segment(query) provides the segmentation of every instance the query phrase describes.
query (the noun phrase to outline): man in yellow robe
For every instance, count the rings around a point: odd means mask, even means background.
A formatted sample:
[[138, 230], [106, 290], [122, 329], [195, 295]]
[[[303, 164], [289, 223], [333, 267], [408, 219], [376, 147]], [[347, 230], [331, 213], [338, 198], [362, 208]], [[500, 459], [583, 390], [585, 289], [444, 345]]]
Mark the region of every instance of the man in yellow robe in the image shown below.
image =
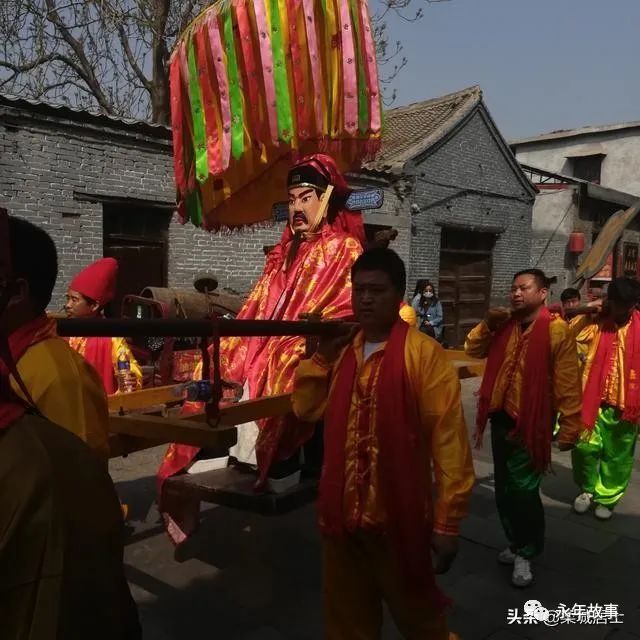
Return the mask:
[[593, 504], [595, 518], [608, 520], [627, 489], [634, 464], [634, 454], [640, 421], [640, 386], [638, 379], [640, 372], [640, 312], [636, 309], [640, 298], [640, 286], [637, 281], [622, 277], [612, 281], [608, 288], [606, 306], [600, 301], [591, 304], [602, 311], [598, 316], [583, 315], [573, 327], [578, 345], [587, 352], [583, 376], [582, 422], [586, 430], [571, 455], [574, 479], [581, 492], [574, 500], [574, 509], [578, 514], [587, 513]]
[[[141, 633], [136, 609], [123, 572], [123, 522], [115, 492], [105, 466], [103, 438], [93, 419], [107, 420], [106, 396], [95, 373], [66, 343], [55, 336], [43, 310], [50, 300], [57, 272], [56, 250], [49, 235], [21, 219], [8, 219], [5, 212], [0, 211], [0, 637], [18, 640], [38, 640], [88, 638], [99, 640], [139, 640]], [[92, 451], [83, 438], [99, 451]]]
[[[108, 454], [108, 410], [107, 399], [100, 379], [94, 369], [63, 340], [56, 335], [54, 321], [45, 319], [45, 309], [50, 300], [57, 275], [57, 258], [55, 246], [46, 232], [21, 219], [10, 217], [8, 223], [11, 251], [11, 265], [14, 276], [28, 284], [28, 291], [17, 293], [11, 303], [12, 312], [11, 325], [3, 327], [7, 335], [17, 331], [25, 331], [30, 323], [38, 323], [37, 340], [17, 359], [17, 369], [32, 399], [44, 417], [76, 434], [107, 460]], [[12, 376], [10, 382], [12, 388], [22, 399], [27, 400]]]
[[488, 358], [479, 396], [476, 441], [479, 446], [487, 420], [491, 420], [491, 439], [494, 462], [496, 504], [509, 545], [498, 557], [502, 564], [513, 564], [512, 585], [519, 587], [529, 586], [534, 579], [529, 560], [542, 552], [544, 544], [544, 512], [539, 492], [542, 475], [550, 463], [553, 420], [559, 414], [558, 444], [561, 450], [572, 449], [581, 429], [580, 414], [581, 396], [576, 345], [568, 326], [560, 317], [553, 318], [545, 305], [548, 292], [548, 282], [543, 272], [537, 269], [527, 269], [514, 275], [511, 292], [511, 310], [500, 308], [489, 310], [487, 317], [468, 334], [464, 351], [474, 358]]
[[[439, 344], [398, 318], [397, 310], [406, 289], [405, 265], [394, 251], [379, 248], [365, 252], [352, 266], [353, 308], [361, 329], [357, 334], [322, 341], [315, 355], [297, 367], [292, 400], [295, 413], [301, 420], [314, 423], [324, 416], [324, 462], [319, 492], [319, 521], [323, 542], [325, 623], [327, 640], [352, 638], [376, 640], [381, 637], [382, 601], [386, 603], [403, 637], [442, 640], [450, 637], [443, 609], [444, 600], [435, 583], [430, 554], [432, 546], [438, 557], [435, 572], [447, 571], [456, 554], [458, 527], [475, 479], [461, 403], [458, 377]], [[437, 494], [434, 505], [431, 496], [432, 470], [435, 475]]]

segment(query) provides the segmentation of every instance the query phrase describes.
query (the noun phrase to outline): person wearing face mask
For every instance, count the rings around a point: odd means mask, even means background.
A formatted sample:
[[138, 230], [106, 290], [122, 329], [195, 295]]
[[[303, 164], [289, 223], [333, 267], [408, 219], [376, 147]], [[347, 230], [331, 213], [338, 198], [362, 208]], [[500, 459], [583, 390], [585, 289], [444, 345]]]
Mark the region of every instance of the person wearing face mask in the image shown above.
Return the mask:
[[[351, 317], [351, 266], [362, 252], [365, 238], [361, 212], [347, 211], [343, 206], [350, 190], [331, 156], [317, 154], [304, 158], [291, 169], [288, 176], [289, 216], [281, 240], [267, 256], [264, 271], [238, 315], [237, 319], [284, 320], [294, 321], [305, 315], [320, 316], [324, 319], [345, 319]], [[301, 337], [253, 337], [230, 337], [221, 342], [220, 364], [223, 378], [244, 386], [244, 400], [287, 393], [292, 390], [294, 370], [305, 352], [305, 339]], [[229, 452], [238, 462], [258, 467], [258, 488], [266, 488], [268, 475], [275, 462], [292, 460], [291, 467], [295, 467], [295, 460], [300, 447], [313, 434], [313, 425], [301, 425], [292, 414], [252, 422], [238, 427], [238, 443]], [[193, 459], [207, 457], [207, 453], [191, 446], [171, 444], [158, 473], [161, 510], [163, 503], [162, 487], [165, 479], [185, 469], [195, 472], [206, 461]], [[175, 518], [186, 523], [187, 519], [165, 513], [165, 519], [171, 536], [176, 542], [189, 533]], [[185, 407], [185, 412], [202, 410], [192, 402]], [[200, 365], [194, 377], [203, 377]]]
[[434, 338], [439, 342], [442, 342], [443, 328], [443, 311], [442, 306], [436, 294], [434, 286], [428, 281], [426, 281], [419, 301], [417, 314], [419, 327], [422, 332]]
[[429, 281], [424, 279], [417, 280], [413, 295], [410, 299], [411, 305], [413, 307], [417, 314], [420, 307], [421, 300], [426, 286]]

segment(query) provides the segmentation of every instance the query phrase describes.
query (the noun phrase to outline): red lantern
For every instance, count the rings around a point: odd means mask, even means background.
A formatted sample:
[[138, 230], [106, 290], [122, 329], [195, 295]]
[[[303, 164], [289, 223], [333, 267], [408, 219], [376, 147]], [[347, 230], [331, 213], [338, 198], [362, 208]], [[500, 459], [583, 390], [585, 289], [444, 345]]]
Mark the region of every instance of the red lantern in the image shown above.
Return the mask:
[[580, 232], [575, 232], [570, 234], [569, 239], [569, 251], [575, 254], [579, 254], [583, 252], [585, 247], [585, 238], [584, 233]]

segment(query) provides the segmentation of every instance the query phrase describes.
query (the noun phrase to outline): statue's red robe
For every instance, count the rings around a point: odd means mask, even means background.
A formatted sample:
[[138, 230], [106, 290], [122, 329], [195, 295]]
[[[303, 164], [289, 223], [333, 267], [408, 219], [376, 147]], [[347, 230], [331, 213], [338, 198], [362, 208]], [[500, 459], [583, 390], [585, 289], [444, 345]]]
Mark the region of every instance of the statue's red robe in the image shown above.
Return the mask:
[[[268, 255], [263, 274], [237, 317], [243, 319], [299, 320], [301, 314], [321, 312], [323, 319], [340, 319], [351, 317], [351, 267], [363, 250], [364, 234], [361, 213], [341, 210], [330, 221], [325, 223], [317, 233], [301, 242], [292, 264], [284, 268], [294, 237], [288, 225], [279, 243]], [[224, 379], [248, 385], [249, 399], [292, 392], [294, 372], [305, 351], [305, 339], [300, 337], [256, 337], [230, 337], [221, 342], [221, 370]], [[262, 485], [273, 462], [290, 457], [312, 435], [313, 425], [302, 424], [291, 415], [258, 420], [260, 431], [256, 445], [256, 453], [259, 471], [258, 486]], [[186, 468], [198, 453], [199, 448], [186, 445], [171, 444], [158, 472], [158, 479], [161, 510], [163, 506], [162, 486], [166, 479]], [[331, 183], [339, 196], [345, 194], [348, 186], [329, 157], [317, 155], [303, 160], [319, 163], [331, 176]], [[182, 533], [172, 534], [171, 520], [165, 517], [174, 542], [183, 539]]]

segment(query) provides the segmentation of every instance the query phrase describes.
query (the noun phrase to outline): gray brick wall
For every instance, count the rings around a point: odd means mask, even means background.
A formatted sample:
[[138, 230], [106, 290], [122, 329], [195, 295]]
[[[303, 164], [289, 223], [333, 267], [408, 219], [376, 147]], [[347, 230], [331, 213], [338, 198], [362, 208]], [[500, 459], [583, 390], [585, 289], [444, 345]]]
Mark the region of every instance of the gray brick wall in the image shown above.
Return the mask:
[[[103, 254], [103, 204], [77, 199], [79, 194], [170, 204], [175, 200], [170, 140], [124, 130], [120, 125], [89, 126], [62, 118], [38, 116], [18, 108], [0, 109], [0, 189], [3, 204], [14, 214], [24, 217], [49, 230], [57, 245], [61, 262], [53, 307], [61, 303], [68, 281], [82, 268]], [[524, 189], [497, 146], [488, 118], [480, 111], [452, 138], [421, 162], [409, 168], [408, 175], [387, 181], [358, 175], [351, 181], [357, 186], [384, 186], [386, 199], [382, 209], [365, 215], [365, 221], [374, 225], [393, 224], [400, 234], [393, 246], [408, 264], [410, 290], [418, 277], [438, 278], [441, 223], [447, 223], [479, 229], [503, 227], [494, 252], [492, 297], [498, 298], [506, 291], [512, 272], [530, 263], [531, 211]], [[182, 226], [175, 215], [169, 230], [169, 286], [190, 287], [195, 274], [204, 271], [216, 273], [222, 287], [248, 292], [264, 266], [263, 246], [277, 243], [282, 230], [282, 224], [229, 234], [210, 234], [187, 224]], [[469, 188], [487, 192], [483, 194], [468, 194], [438, 205], [438, 201]], [[413, 204], [419, 205], [420, 213], [410, 214]]]
[[[436, 150], [409, 169], [413, 179], [413, 192], [408, 200], [419, 206], [419, 212], [412, 215], [412, 229], [410, 253], [410, 278], [412, 285], [419, 278], [427, 277], [437, 282], [439, 273], [441, 235], [443, 226], [451, 225], [477, 231], [499, 230], [493, 254], [492, 285], [491, 297], [494, 303], [503, 301], [508, 291], [513, 273], [529, 265], [531, 249], [531, 223], [532, 199], [499, 148], [491, 123], [481, 108], [463, 127]], [[469, 188], [475, 192], [465, 193]]]
[[[0, 114], [0, 190], [2, 203], [12, 214], [23, 217], [45, 228], [53, 237], [59, 253], [60, 270], [52, 307], [61, 305], [68, 282], [82, 268], [103, 255], [103, 207], [101, 202], [78, 201], [78, 193], [107, 197], [128, 198], [149, 202], [171, 203], [175, 197], [170, 143], [162, 139], [128, 139], [117, 129], [92, 130], [70, 122], [42, 122], [13, 110]], [[195, 274], [204, 271], [216, 273], [222, 286], [246, 293], [260, 274], [264, 264], [263, 246], [277, 243], [282, 231], [282, 225], [267, 226], [253, 231], [228, 234], [212, 234], [195, 228], [189, 223], [182, 225], [175, 214], [169, 229], [169, 286], [190, 288]]]

